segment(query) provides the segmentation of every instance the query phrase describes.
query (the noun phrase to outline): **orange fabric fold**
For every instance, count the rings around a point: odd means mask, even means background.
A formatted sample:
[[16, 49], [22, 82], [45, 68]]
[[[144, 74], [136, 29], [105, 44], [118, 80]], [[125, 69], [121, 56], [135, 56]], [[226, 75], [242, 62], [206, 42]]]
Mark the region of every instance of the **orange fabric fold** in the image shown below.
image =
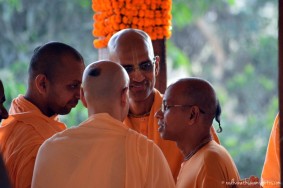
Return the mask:
[[214, 141], [211, 141], [196, 153], [188, 160], [183, 163], [178, 178], [176, 186], [178, 188], [196, 188], [200, 187], [215, 188], [221, 188], [234, 187], [233, 184], [238, 183], [240, 179], [239, 173], [233, 160], [230, 155], [225, 148], [218, 144]]
[[115, 119], [106, 113], [94, 114], [77, 127], [73, 127], [55, 135], [49, 139], [41, 146], [36, 160], [32, 184], [32, 188], [40, 188], [58, 187], [62, 188], [101, 187], [105, 188], [118, 187], [139, 188], [146, 187], [150, 188], [155, 187], [170, 188], [175, 187], [174, 181], [167, 162], [159, 148], [151, 141], [142, 135], [128, 128], [121, 122]]
[[278, 113], [275, 119], [271, 132], [268, 145], [264, 164], [261, 177], [261, 185], [265, 188], [279, 188], [280, 186], [280, 146], [279, 139], [280, 135], [279, 124], [279, 115]]
[[17, 187], [21, 188], [30, 187], [31, 183], [35, 159], [39, 148], [42, 143], [56, 133], [66, 129], [66, 126], [62, 123], [58, 122], [58, 117], [54, 116], [49, 118], [42, 114], [40, 110], [34, 105], [25, 99], [23, 95], [19, 95], [12, 103], [9, 111], [10, 115], [8, 119], [4, 120], [0, 129], [0, 144], [1, 150], [6, 167], [13, 187], [17, 188]]
[[[147, 137], [152, 140], [159, 146], [168, 162], [175, 181], [177, 177], [183, 160], [183, 156], [179, 149], [178, 148], [175, 142], [162, 139], [158, 131], [159, 126], [158, 125], [158, 119], [154, 117], [155, 113], [161, 108], [163, 97], [158, 90], [155, 89], [155, 93], [153, 106], [152, 106], [148, 120], [148, 122], [145, 122], [145, 126], [148, 126], [142, 130], [147, 130], [147, 132], [145, 131], [140, 132], [140, 131], [133, 123], [134, 121], [130, 119], [132, 118], [127, 117], [124, 122], [125, 125], [134, 130], [143, 134]], [[212, 126], [211, 130], [211, 133], [214, 140], [218, 143], [220, 143], [218, 137], [215, 132], [214, 128]]]

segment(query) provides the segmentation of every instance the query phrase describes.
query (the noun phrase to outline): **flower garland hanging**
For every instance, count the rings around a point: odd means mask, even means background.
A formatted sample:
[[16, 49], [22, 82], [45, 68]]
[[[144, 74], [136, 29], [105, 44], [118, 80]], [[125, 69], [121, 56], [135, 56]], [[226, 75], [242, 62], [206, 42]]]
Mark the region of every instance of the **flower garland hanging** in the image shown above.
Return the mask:
[[106, 47], [109, 40], [112, 35], [116, 32], [125, 28], [133, 28], [140, 29], [148, 33], [152, 40], [168, 38], [171, 36], [171, 10], [172, 0], [92, 0], [92, 8], [95, 13], [94, 13], [93, 17], [94, 21], [93, 28], [93, 36], [97, 38], [92, 42], [96, 48], [102, 48]]

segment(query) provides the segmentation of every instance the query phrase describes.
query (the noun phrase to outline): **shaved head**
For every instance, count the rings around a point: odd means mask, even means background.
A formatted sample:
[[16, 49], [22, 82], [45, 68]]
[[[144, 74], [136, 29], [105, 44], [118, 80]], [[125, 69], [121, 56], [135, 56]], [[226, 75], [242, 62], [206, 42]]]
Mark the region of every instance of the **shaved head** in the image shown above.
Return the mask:
[[154, 56], [154, 52], [151, 40], [148, 34], [141, 30], [137, 29], [133, 29], [129, 28], [130, 29], [125, 29], [118, 32], [114, 34], [111, 38], [108, 43], [108, 47], [110, 60], [114, 61], [116, 59], [119, 57], [119, 54], [126, 54], [124, 53], [130, 54], [134, 57], [136, 55], [130, 53], [133, 52], [137, 49], [141, 50], [142, 49], [146, 49], [146, 52], [147, 50], [150, 57], [151, 58], [155, 57]]
[[59, 42], [50, 42], [43, 45], [36, 48], [35, 47], [34, 53], [31, 59], [29, 69], [29, 76], [30, 80], [34, 80], [35, 77], [39, 74], [43, 74], [47, 76], [49, 80], [55, 80], [57, 75], [58, 75], [57, 70], [63, 65], [62, 62], [63, 62], [62, 57], [66, 55], [70, 55], [71, 56], [79, 62], [84, 62], [83, 58], [79, 52], [77, 50], [70, 46], [66, 44]]
[[[113, 35], [110, 39], [108, 43], [109, 58], [110, 60], [119, 64], [126, 68], [130, 79], [130, 87], [129, 91], [130, 95], [130, 109], [131, 113], [142, 114], [149, 111], [152, 105], [154, 94], [154, 87], [156, 82], [156, 78], [159, 72], [159, 65], [160, 59], [158, 55], [154, 56], [154, 52], [152, 42], [148, 34], [141, 30], [135, 29], [123, 29]], [[147, 104], [145, 108], [136, 107], [141, 103], [143, 107], [146, 101]], [[145, 67], [146, 66], [151, 68], [144, 70], [140, 67]], [[133, 71], [129, 71], [130, 68]]]
[[83, 59], [81, 55], [77, 50], [70, 46], [61, 42], [51, 42], [41, 45], [35, 49], [30, 62], [29, 69], [29, 76], [27, 92], [24, 97], [30, 102], [37, 106], [44, 115], [50, 117], [56, 114], [62, 114], [60, 115], [68, 114], [77, 104], [80, 97], [80, 87], [82, 80], [82, 74], [85, 67]]
[[210, 125], [213, 120], [214, 117], [219, 118], [220, 115], [218, 111], [220, 108], [220, 106], [215, 93], [214, 89], [211, 84], [207, 81], [199, 78], [184, 78], [186, 79], [181, 79], [179, 80], [168, 88], [176, 97], [178, 96], [183, 104], [193, 104], [199, 106], [199, 107], [205, 114], [206, 119]]
[[[118, 111], [125, 111], [125, 114], [122, 116], [126, 116], [128, 109], [121, 109], [121, 97], [125, 91], [127, 93], [127, 97], [126, 102], [128, 103], [128, 97], [129, 78], [127, 73], [122, 66], [116, 63], [109, 61], [103, 60], [92, 63], [86, 67], [83, 76], [82, 88], [83, 92], [83, 100], [89, 111], [91, 111], [91, 114], [104, 112], [109, 114], [114, 113], [114, 114]], [[124, 108], [128, 108], [128, 105], [126, 104]]]

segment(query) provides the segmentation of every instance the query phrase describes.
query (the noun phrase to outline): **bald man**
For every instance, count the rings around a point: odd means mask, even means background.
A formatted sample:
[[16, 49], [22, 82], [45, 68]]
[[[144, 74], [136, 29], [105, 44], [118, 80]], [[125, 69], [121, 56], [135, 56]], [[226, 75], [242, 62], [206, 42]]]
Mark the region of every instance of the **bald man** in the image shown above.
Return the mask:
[[129, 85], [129, 79], [125, 70], [118, 64], [108, 61], [99, 61], [89, 65], [84, 72], [81, 93], [81, 97], [83, 104], [88, 108], [88, 119], [76, 127], [71, 128], [55, 135], [46, 141], [41, 147], [38, 154], [36, 162], [32, 185], [35, 188], [53, 187], [68, 188], [94, 187], [113, 188], [133, 188], [146, 187], [151, 188], [156, 187], [175, 187], [174, 181], [165, 158], [159, 148], [150, 140], [125, 126], [122, 122], [127, 115], [129, 107], [128, 89]]
[[[130, 85], [129, 89], [130, 99], [130, 110], [124, 122], [127, 126], [146, 136], [153, 141], [160, 147], [168, 162], [172, 173], [176, 180], [183, 158], [175, 143], [171, 141], [162, 140], [158, 132], [158, 126], [157, 121], [154, 117], [154, 114], [160, 109], [162, 102], [162, 96], [158, 90], [154, 88], [157, 76], [159, 72], [159, 64], [160, 60], [159, 56], [155, 56], [151, 40], [148, 34], [141, 30], [135, 29], [125, 29], [118, 32], [112, 36], [108, 44], [109, 56], [110, 60], [117, 62], [123, 66], [127, 72], [130, 78]], [[219, 143], [219, 140], [212, 126], [211, 129], [213, 139]]]
[[18, 188], [23, 188], [30, 187], [36, 155], [40, 146], [43, 142], [54, 134], [63, 130], [67, 127], [59, 121], [57, 114], [68, 114], [72, 108], [76, 106], [80, 97], [80, 87], [82, 78], [82, 74], [85, 67], [82, 57], [78, 51], [66, 44], [58, 42], [51, 42], [36, 48], [30, 62], [29, 69], [28, 89], [25, 95], [20, 95], [12, 101], [11, 107], [9, 111], [10, 115], [8, 119], [4, 120], [0, 129], [0, 142], [1, 150], [10, 178], [13, 187]]
[[240, 180], [238, 172], [233, 160], [225, 148], [215, 142], [212, 138], [210, 131], [214, 117], [220, 124], [220, 116], [221, 110], [214, 90], [210, 83], [199, 78], [186, 78], [178, 81], [167, 88], [165, 92], [161, 109], [155, 115], [158, 120], [159, 128], [159, 132], [162, 138], [166, 140], [170, 140], [175, 142], [184, 156], [184, 160], [177, 179], [176, 187], [183, 188], [198, 188], [227, 187]]

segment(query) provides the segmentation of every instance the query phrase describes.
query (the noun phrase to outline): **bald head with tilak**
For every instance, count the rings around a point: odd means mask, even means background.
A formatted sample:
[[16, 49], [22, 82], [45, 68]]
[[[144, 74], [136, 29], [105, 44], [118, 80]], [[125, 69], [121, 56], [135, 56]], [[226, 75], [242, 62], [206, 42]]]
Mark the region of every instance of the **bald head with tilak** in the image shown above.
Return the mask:
[[124, 67], [129, 75], [130, 81], [129, 93], [130, 97], [130, 110], [131, 114], [139, 115], [144, 114], [150, 111], [154, 100], [154, 87], [156, 82], [156, 78], [159, 72], [159, 65], [160, 59], [158, 55], [154, 56], [154, 51], [151, 39], [148, 34], [141, 30], [129, 28], [130, 29], [124, 29], [114, 34], [110, 39], [108, 43], [109, 59], [112, 61], [116, 62]]
[[129, 99], [128, 92], [129, 82], [129, 78], [126, 72], [123, 67], [116, 63], [106, 60], [102, 60], [90, 64], [86, 68], [83, 74], [83, 78], [81, 92], [81, 99], [85, 107], [87, 107], [89, 116], [99, 113], [107, 113], [113, 117], [118, 120], [123, 121], [126, 116], [128, 112], [129, 106]]

